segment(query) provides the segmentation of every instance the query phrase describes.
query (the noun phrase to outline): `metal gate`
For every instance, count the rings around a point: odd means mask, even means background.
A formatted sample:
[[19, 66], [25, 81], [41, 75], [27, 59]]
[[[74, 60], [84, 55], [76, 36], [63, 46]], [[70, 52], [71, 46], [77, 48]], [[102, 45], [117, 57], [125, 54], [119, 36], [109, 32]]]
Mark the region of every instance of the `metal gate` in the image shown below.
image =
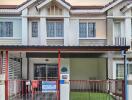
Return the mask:
[[58, 82], [59, 84], [58, 80], [51, 80], [47, 81], [43, 80], [31, 80], [33, 81], [27, 80], [10, 80], [8, 81], [9, 87], [9, 100], [59, 100], [59, 93]]

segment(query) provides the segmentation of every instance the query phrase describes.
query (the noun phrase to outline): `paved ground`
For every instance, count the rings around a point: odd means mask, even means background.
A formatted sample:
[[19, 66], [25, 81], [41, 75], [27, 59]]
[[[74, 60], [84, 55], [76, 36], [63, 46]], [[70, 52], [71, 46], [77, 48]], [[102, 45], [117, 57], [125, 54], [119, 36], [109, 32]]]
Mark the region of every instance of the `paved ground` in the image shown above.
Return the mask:
[[28, 94], [24, 96], [19, 96], [11, 98], [9, 99], [12, 100], [57, 100], [56, 94], [55, 93], [53, 94], [54, 93], [50, 94], [49, 93], [47, 94], [35, 94], [37, 95]]

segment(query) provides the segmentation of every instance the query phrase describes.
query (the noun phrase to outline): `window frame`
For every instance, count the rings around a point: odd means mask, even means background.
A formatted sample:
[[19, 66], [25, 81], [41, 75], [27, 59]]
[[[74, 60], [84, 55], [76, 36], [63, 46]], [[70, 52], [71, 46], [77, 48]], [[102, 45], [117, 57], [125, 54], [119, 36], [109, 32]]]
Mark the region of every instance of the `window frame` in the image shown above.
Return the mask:
[[[114, 65], [116, 66], [113, 68], [114, 74], [115, 72], [114, 79], [123, 79], [125, 77], [118, 77], [117, 74], [118, 76], [118, 72], [117, 65], [119, 65], [117, 64], [124, 65], [124, 63], [120, 61], [113, 62], [116, 63]], [[128, 62], [127, 64], [128, 65], [126, 66], [131, 65], [132, 68], [132, 62]], [[129, 66], [128, 68], [128, 75], [132, 75], [132, 70], [130, 74], [129, 71]], [[125, 66], [123, 66], [123, 67], [124, 67]], [[124, 75], [124, 72], [123, 73]]]
[[[114, 31], [115, 37], [122, 37], [122, 28], [121, 30], [122, 26], [122, 21], [114, 21]], [[120, 25], [118, 26], [119, 30], [117, 29], [117, 25]], [[119, 33], [116, 32], [119, 31]]]
[[[34, 71], [33, 75], [34, 73], [33, 77], [34, 75], [34, 79], [40, 78], [39, 77], [35, 77], [36, 73], [34, 72], [38, 70], [35, 70], [38, 68], [34, 68], [40, 66], [39, 67], [41, 66], [42, 69], [42, 67], [45, 68], [45, 73], [42, 73], [46, 75], [42, 78], [45, 78], [45, 80], [50, 80], [50, 78], [53, 79], [51, 78], [56, 79], [58, 79], [58, 69], [57, 65], [58, 67], [58, 64], [50, 63], [52, 64], [46, 63], [34, 63], [34, 65], [33, 69], [34, 67], [33, 73]], [[57, 76], [51, 77], [49, 76], [52, 74], [48, 73], [52, 70], [49, 71], [49, 68], [57, 68], [57, 69], [56, 71], [55, 69], [56, 73], [55, 71], [56, 75]]]
[[[14, 37], [14, 30], [13, 27], [15, 26], [13, 25], [13, 21], [0, 21], [0, 23], [3, 23], [3, 26], [2, 27], [5, 27], [0, 30], [0, 31], [3, 31], [3, 32], [1, 32], [1, 35], [0, 38], [13, 38]], [[7, 30], [7, 25], [5, 24], [10, 23], [11, 24], [11, 26], [9, 24], [8, 27], [9, 29], [12, 29], [8, 31], [8, 34], [5, 32], [6, 34], [3, 34], [5, 30]], [[9, 33], [11, 33], [10, 35]], [[4, 35], [2, 36], [2, 35]], [[6, 26], [6, 27], [5, 26]], [[10, 27], [10, 28], [9, 27]], [[11, 31], [11, 32], [10, 32]], [[8, 36], [9, 35], [9, 36]]]
[[[96, 22], [91, 22], [93, 21], [89, 22], [91, 21], [80, 21], [79, 24], [79, 39], [96, 39], [97, 38], [96, 35]], [[81, 23], [86, 24], [86, 33], [87, 31], [86, 37], [80, 37], [80, 25]], [[93, 28], [94, 34], [94, 36], [93, 37], [88, 35], [90, 34], [89, 31], [89, 26], [90, 24], [94, 24], [94, 30]]]
[[[46, 20], [46, 26], [47, 36], [46, 34], [47, 39], [64, 39], [64, 21], [62, 20]], [[53, 22], [55, 24], [54, 27], [54, 36], [50, 37], [52, 36], [48, 36], [48, 22]], [[56, 28], [57, 24], [58, 23], [62, 23], [63, 27], [62, 25], [62, 36], [58, 37], [60, 36], [57, 36], [57, 26]]]
[[[39, 36], [39, 22], [34, 20], [35, 21], [31, 21], [31, 37], [34, 38], [38, 38]], [[37, 23], [37, 36], [33, 36], [33, 30], [32, 25], [33, 27], [33, 23]]]

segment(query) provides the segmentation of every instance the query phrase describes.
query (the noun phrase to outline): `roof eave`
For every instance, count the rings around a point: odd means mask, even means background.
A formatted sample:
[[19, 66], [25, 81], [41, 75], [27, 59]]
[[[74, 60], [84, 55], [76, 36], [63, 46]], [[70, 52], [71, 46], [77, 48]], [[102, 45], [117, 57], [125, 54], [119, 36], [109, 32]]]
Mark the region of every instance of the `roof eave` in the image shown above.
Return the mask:
[[[71, 6], [64, 2], [65, 1], [59, 0], [54, 0], [64, 6], [66, 9], [70, 10]], [[45, 1], [39, 5], [38, 4], [37, 9], [40, 9], [47, 4], [53, 0], [47, 0]]]
[[0, 50], [3, 51], [7, 51], [5, 50], [10, 51], [58, 51], [60, 49], [62, 51], [120, 51], [124, 50], [126, 51], [131, 47], [129, 46], [48, 46], [34, 45], [29, 46], [23, 45], [0, 45]]

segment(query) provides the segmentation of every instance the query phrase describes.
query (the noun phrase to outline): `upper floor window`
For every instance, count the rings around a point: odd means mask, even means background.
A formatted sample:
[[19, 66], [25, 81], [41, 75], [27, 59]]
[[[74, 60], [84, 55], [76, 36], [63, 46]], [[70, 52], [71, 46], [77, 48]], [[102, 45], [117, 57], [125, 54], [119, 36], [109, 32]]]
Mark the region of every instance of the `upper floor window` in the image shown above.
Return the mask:
[[[124, 64], [116, 64], [116, 78], [119, 79], [123, 79], [124, 77]], [[128, 74], [132, 74], [132, 64], [127, 64], [128, 68]]]
[[13, 37], [13, 22], [0, 22], [0, 37]]
[[79, 25], [79, 37], [82, 38], [95, 37], [96, 35], [96, 24], [94, 23], [80, 22]]
[[61, 21], [52, 21], [48, 20], [47, 23], [47, 37], [63, 37], [64, 35], [64, 28], [63, 21], [59, 20]]
[[32, 37], [38, 37], [38, 22], [32, 22]]
[[117, 37], [121, 37], [122, 33], [121, 35], [121, 22], [117, 21], [116, 23], [115, 21], [115, 28], [114, 29], [116, 38]]

